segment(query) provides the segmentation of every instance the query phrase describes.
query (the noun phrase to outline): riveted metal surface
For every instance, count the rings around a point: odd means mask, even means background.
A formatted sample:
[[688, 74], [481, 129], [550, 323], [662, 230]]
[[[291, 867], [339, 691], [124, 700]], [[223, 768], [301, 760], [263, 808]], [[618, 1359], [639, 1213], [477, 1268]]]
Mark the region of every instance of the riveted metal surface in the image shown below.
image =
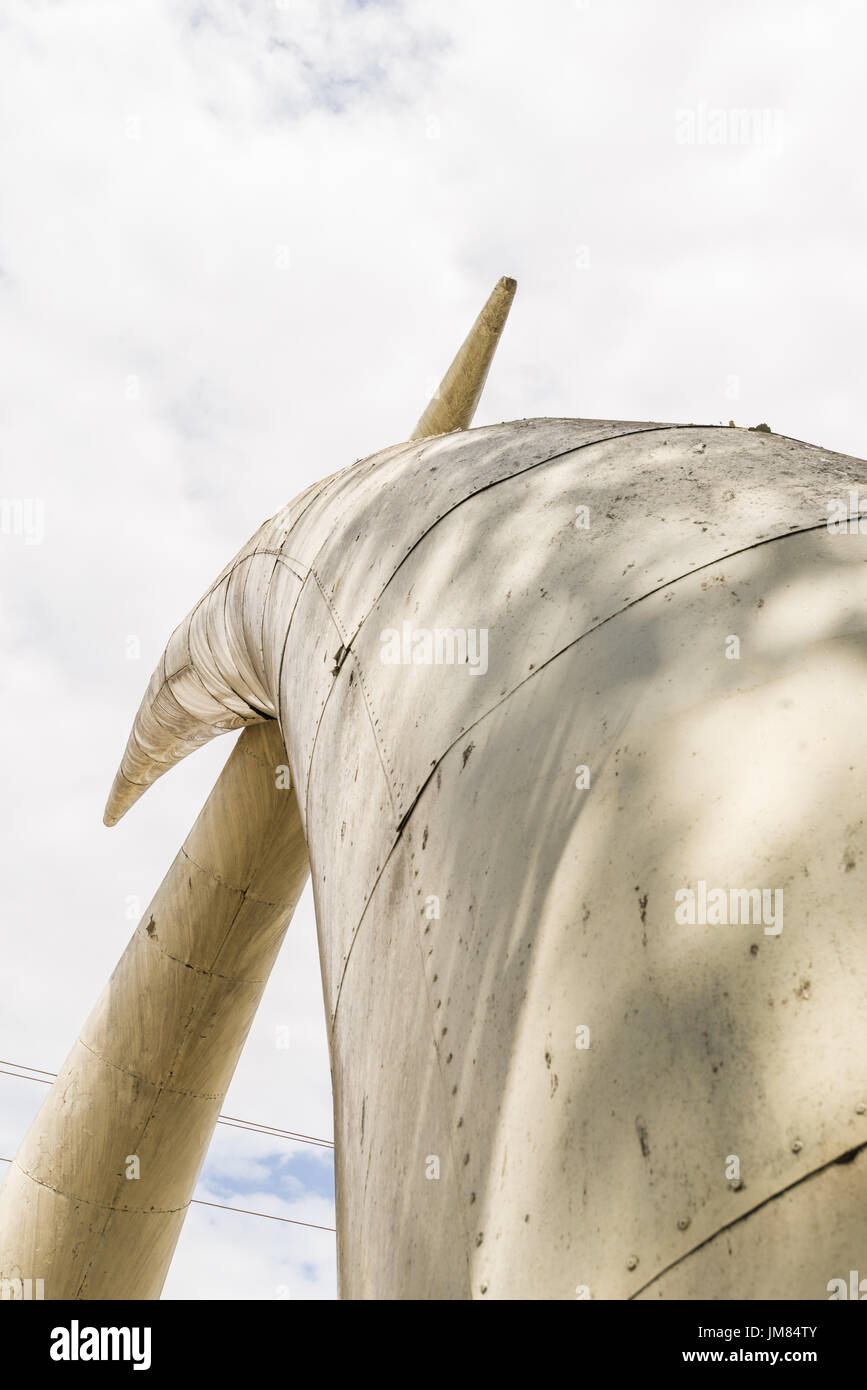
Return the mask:
[[[124, 1251], [124, 1294], [129, 1299], [149, 1299], [162, 1287], [188, 1208], [156, 1215], [150, 1211], [122, 1210], [54, 1192], [47, 1200], [45, 1187], [33, 1181], [21, 1169], [12, 1166], [3, 1181], [2, 1200], [7, 1209], [17, 1213], [20, 1236], [11, 1255], [4, 1250], [4, 1278], [29, 1278], [34, 1270], [45, 1270], [44, 1297], [50, 1300], [68, 1297], [71, 1288], [80, 1299], [116, 1299], [118, 1295], [118, 1250]], [[64, 1252], [62, 1265], [57, 1258], [57, 1252]]]
[[[823, 522], [828, 499], [867, 471], [851, 472], [848, 461], [833, 459], [815, 479], [803, 464], [806, 451], [811, 469], [815, 455], [805, 446], [796, 446], [808, 481], [783, 489], [768, 482], [765, 469], [780, 466], [792, 450], [765, 444], [766, 436], [749, 434], [739, 453], [729, 437], [746, 432], [683, 430], [646, 433], [588, 446], [478, 494], [443, 519], [416, 546], [372, 610], [353, 643], [396, 770], [394, 788], [401, 816], [407, 811], [438, 755], [476, 718], [565, 645], [653, 590], [754, 541]], [[415, 632], [486, 630], [488, 670], [473, 676], [467, 667], [383, 663], [385, 633], [402, 633], [405, 623]], [[575, 529], [577, 505], [590, 506], [590, 530]], [[664, 494], [664, 516], [655, 516], [646, 499]], [[404, 735], [405, 710], [417, 711], [410, 738]], [[708, 461], [700, 476], [695, 473], [698, 459]]]
[[278, 559], [265, 594], [260, 620], [251, 619], [247, 625], [251, 645], [255, 645], [257, 637], [261, 645], [263, 667], [267, 689], [273, 700], [278, 701], [281, 669], [288, 628], [292, 622], [294, 611], [305, 581], [282, 559]]
[[258, 622], [260, 631], [265, 596], [276, 561], [274, 555], [257, 552], [244, 559], [232, 572], [226, 581], [225, 604], [223, 619], [223, 639], [230, 663], [231, 675], [245, 695], [248, 705], [261, 711], [273, 718], [276, 714], [276, 705], [267, 689], [264, 679], [261, 645], [247, 640], [247, 633]]
[[306, 817], [306, 808], [309, 772], [318, 726], [334, 681], [334, 670], [344, 639], [314, 578], [311, 574], [305, 582], [294, 606], [279, 673], [280, 684], [278, 708], [302, 818]]
[[318, 921], [322, 926], [320, 952], [327, 1015], [332, 1016], [340, 983], [358, 922], [393, 845], [396, 817], [375, 731], [368, 714], [357, 665], [350, 652], [339, 673], [319, 726], [308, 788], [306, 833], [308, 844], [315, 847], [315, 861], [311, 863]]
[[[635, 606], [565, 652], [460, 740], [439, 764], [393, 854], [409, 858], [416, 895], [437, 895], [442, 915], [418, 928], [428, 974], [431, 1018], [448, 1030], [439, 1057], [456, 1084], [453, 1119], [470, 1158], [457, 1169], [462, 1205], [474, 1194], [482, 1245], [471, 1250], [473, 1295], [571, 1297], [583, 1283], [594, 1297], [625, 1298], [728, 1222], [867, 1138], [867, 1120], [855, 1111], [864, 1076], [866, 986], [854, 967], [863, 956], [865, 870], [863, 832], [867, 735], [859, 721], [867, 647], [866, 541], [816, 531], [753, 550], [693, 576]], [[783, 888], [786, 920], [778, 937], [759, 925], [682, 927], [675, 922], [675, 894], [701, 879], [712, 885]], [[745, 1185], [736, 1191], [725, 1175], [732, 1154], [740, 1160]], [[353, 955], [378, 920], [370, 904], [359, 929]], [[359, 1059], [346, 1053], [336, 1070], [346, 1088]], [[741, 661], [725, 659], [726, 635], [741, 636]], [[574, 787], [578, 764], [591, 768], [590, 789]], [[351, 957], [338, 1008], [338, 1022], [354, 978]], [[576, 1028], [590, 1029], [590, 1047], [576, 1049]]]
[[[189, 1201], [189, 1158], [201, 1145], [202, 1135], [211, 1133], [219, 1111], [219, 1097], [186, 1096], [186, 1107], [162, 1088], [134, 1074], [114, 1068], [78, 1041], [61, 1069], [58, 1085], [48, 1095], [43, 1107], [52, 1127], [27, 1134], [19, 1151], [15, 1167], [48, 1190], [101, 1205], [144, 1211], [154, 1206], [164, 1213]], [[158, 1101], [164, 1117], [186, 1112], [183, 1133], [176, 1135], [178, 1147], [156, 1144], [157, 1126], [150, 1124]], [[133, 1183], [124, 1180], [124, 1163], [127, 1154], [137, 1154], [142, 1161], [141, 1178]], [[119, 1102], [116, 1113], [124, 1118], [118, 1128], [104, 1126], [99, 1118], [116, 1097]], [[51, 1142], [73, 1116], [76, 1123], [76, 1145]], [[167, 1132], [175, 1134], [171, 1122]]]
[[666, 428], [640, 422], [545, 420], [520, 421], [447, 435], [377, 456], [374, 465], [346, 477], [343, 488], [353, 499], [340, 524], [327, 532], [315, 560], [315, 570], [324, 590], [337, 606], [347, 631], [354, 635], [385, 586], [430, 529], [455, 509], [498, 484], [522, 474], [530, 481], [548, 458], [618, 434]]
[[[220, 1097], [226, 1092], [261, 996], [264, 968], [257, 979], [247, 981], [227, 977], [217, 970], [199, 970], [167, 953], [155, 932], [151, 936], [143, 926], [133, 937], [123, 958], [123, 968], [133, 986], [150, 993], [154, 1009], [162, 1009], [168, 1017], [195, 1018], [197, 1023], [180, 1038], [173, 1062], [173, 1073], [184, 1081], [170, 1088], [201, 1096]], [[109, 984], [93, 1009], [80, 1036], [82, 1043], [111, 1065], [125, 1069], [157, 1086], [165, 1085], [164, 1035], [157, 1029], [145, 1026], [134, 1034], [128, 1026], [129, 995], [119, 997]]]
[[[842, 1281], [847, 1299], [852, 1297], [851, 1263], [853, 1252], [867, 1248], [867, 1206], [863, 1200], [867, 1175], [867, 1151], [841, 1163], [833, 1163], [753, 1213], [747, 1222], [736, 1223], [668, 1269], [634, 1297], [639, 1300], [680, 1300], [704, 1296], [703, 1290], [712, 1290], [715, 1300], [766, 1300], [772, 1293], [776, 1299], [804, 1301], [825, 1300], [834, 1292], [833, 1280]], [[863, 1277], [863, 1260], [855, 1279], [857, 1286]], [[763, 1260], [755, 1260], [756, 1248], [763, 1250]]]
[[[248, 688], [256, 693], [259, 702], [272, 717], [276, 717], [276, 687], [269, 687], [262, 643], [262, 627], [268, 592], [279, 560], [274, 552], [258, 551], [245, 558], [233, 573], [227, 604], [227, 639], [237, 662], [236, 668], [243, 677]], [[302, 583], [299, 579], [296, 587], [299, 592]], [[233, 580], [235, 593], [231, 592]]]
[[395, 455], [404, 453], [409, 446], [400, 443], [390, 447], [335, 473], [320, 486], [315, 496], [299, 506], [298, 499], [289, 506], [297, 515], [281, 547], [286, 556], [305, 566], [312, 567], [319, 549], [330, 534], [343, 525], [344, 519], [351, 514], [360, 480], [366, 473], [382, 467], [385, 460]]
[[443, 1075], [437, 1043], [441, 1033], [424, 970], [414, 915], [420, 908], [406, 854], [399, 852], [388, 861], [349, 959], [331, 1044], [334, 1071], [337, 1211], [340, 1291], [344, 1298], [425, 1299], [435, 1288], [437, 1300], [470, 1298], [470, 1262], [476, 1231], [472, 1208], [457, 1178], [465, 1152], [455, 1134], [450, 1082]]

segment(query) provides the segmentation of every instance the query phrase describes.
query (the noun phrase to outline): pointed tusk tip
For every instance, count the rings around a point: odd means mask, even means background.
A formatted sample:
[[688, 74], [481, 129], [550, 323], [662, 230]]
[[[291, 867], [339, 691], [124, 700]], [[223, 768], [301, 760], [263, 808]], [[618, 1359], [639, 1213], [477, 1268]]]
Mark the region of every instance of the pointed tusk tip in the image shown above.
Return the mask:
[[494, 353], [510, 310], [518, 282], [510, 276], [501, 276], [494, 287], [441, 381], [438, 389], [419, 419], [408, 440], [413, 441], [470, 428]]
[[103, 824], [108, 827], [113, 827], [125, 816], [127, 812], [139, 799], [147, 789], [146, 785], [138, 786], [127, 781], [122, 772], [118, 771], [108, 797], [103, 816]]

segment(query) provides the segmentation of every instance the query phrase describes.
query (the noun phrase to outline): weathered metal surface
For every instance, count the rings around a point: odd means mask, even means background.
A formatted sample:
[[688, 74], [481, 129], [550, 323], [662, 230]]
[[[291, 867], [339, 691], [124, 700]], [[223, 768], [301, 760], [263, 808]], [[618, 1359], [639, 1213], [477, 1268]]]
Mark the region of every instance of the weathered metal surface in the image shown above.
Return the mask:
[[[596, 1297], [624, 1298], [720, 1227], [867, 1138], [867, 1120], [856, 1111], [863, 1088], [865, 987], [856, 967], [863, 954], [863, 769], [867, 741], [856, 726], [863, 681], [863, 559], [851, 607], [832, 639], [802, 627], [803, 646], [752, 671], [714, 691], [710, 674], [733, 627], [758, 644], [749, 612], [775, 594], [760, 573], [754, 592], [725, 562], [677, 594], [678, 621], [661, 594], [571, 649], [485, 718], [440, 761], [388, 863], [392, 897], [414, 904], [442, 1072], [457, 1089], [447, 1102], [453, 1140], [463, 1146], [458, 1175], [462, 1204], [477, 1222], [469, 1247], [473, 1295], [571, 1297], [580, 1283]], [[712, 884], [783, 887], [786, 923], [778, 940], [754, 926], [685, 928], [674, 921], [675, 893], [702, 878]], [[358, 1019], [400, 986], [382, 975], [370, 989], [364, 963], [380, 925], [374, 896], [361, 919], [337, 1005], [336, 1039], [343, 1007], [351, 1007], [338, 1086], [356, 1093]], [[835, 1271], [821, 1244], [803, 1247], [817, 1297]], [[399, 1201], [405, 1174], [380, 1170], [376, 1200]], [[352, 1294], [360, 1250], [343, 1237], [345, 1291]], [[737, 1191], [725, 1176], [727, 1156], [738, 1155], [745, 1186]], [[578, 764], [591, 767], [591, 789], [575, 789]], [[422, 915], [429, 894], [440, 897], [440, 919]], [[427, 1270], [419, 1268], [415, 1296], [431, 1296]], [[751, 608], [732, 623], [732, 590]], [[575, 1048], [578, 1026], [590, 1028], [590, 1047]], [[834, 738], [848, 729], [845, 763]], [[461, 813], [473, 832], [454, 833]], [[815, 580], [797, 556], [794, 571]], [[426, 1095], [413, 1113], [422, 1124]]]
[[[640, 1300], [680, 1300], [708, 1296], [742, 1302], [769, 1299], [812, 1301], [843, 1296], [864, 1298], [858, 1286], [863, 1278], [863, 1262], [854, 1269], [856, 1290], [853, 1294], [852, 1255], [867, 1244], [867, 1207], [863, 1201], [867, 1174], [867, 1154], [863, 1149], [854, 1159], [833, 1163], [750, 1215], [749, 1220], [726, 1227], [716, 1237], [649, 1282], [635, 1297]], [[755, 1260], [755, 1250], [762, 1249], [762, 1260]]]
[[[378, 463], [343, 479], [343, 492], [351, 498], [351, 514], [344, 509], [347, 528], [331, 527], [312, 562], [322, 587], [339, 609], [349, 634], [355, 634], [379, 596], [426, 534], [471, 498], [520, 475], [532, 476], [534, 470], [546, 461], [622, 430], [642, 432], [653, 425], [555, 420], [517, 421], [444, 437], [382, 455]], [[285, 545], [294, 547], [294, 537], [288, 537]]]
[[[320, 953], [327, 1010], [331, 1015], [357, 925], [392, 848], [397, 817], [377, 736], [371, 722], [362, 685], [363, 673], [351, 653], [342, 676], [325, 708], [319, 728], [305, 806], [307, 842], [316, 848], [313, 870], [317, 918], [320, 928]], [[287, 724], [292, 724], [292, 713], [287, 710]]]
[[[478, 716], [567, 644], [653, 591], [717, 558], [769, 537], [823, 522], [827, 500], [853, 479], [848, 462], [836, 461], [795, 484], [773, 485], [767, 475], [780, 476], [793, 456], [790, 442], [733, 430], [660, 429], [582, 448], [476, 494], [423, 534], [363, 623], [352, 645], [367, 676], [372, 704], [385, 731], [398, 730], [388, 749], [395, 766], [394, 790], [401, 816], [406, 813], [437, 756]], [[382, 665], [382, 633], [408, 622], [422, 630], [487, 629], [489, 670], [485, 676], [422, 665]], [[410, 739], [404, 735], [403, 712], [407, 707], [424, 712]], [[590, 507], [590, 530], [575, 529], [576, 506]], [[350, 552], [345, 588], [355, 591]], [[707, 460], [700, 475], [695, 471], [699, 459]], [[433, 679], [437, 699], [428, 698]], [[466, 452], [456, 462], [467, 467]]]

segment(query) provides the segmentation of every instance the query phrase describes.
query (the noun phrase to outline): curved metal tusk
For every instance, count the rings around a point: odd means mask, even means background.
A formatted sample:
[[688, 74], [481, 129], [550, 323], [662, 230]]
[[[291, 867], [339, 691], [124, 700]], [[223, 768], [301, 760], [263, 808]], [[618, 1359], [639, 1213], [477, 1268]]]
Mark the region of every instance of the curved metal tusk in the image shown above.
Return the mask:
[[225, 581], [216, 584], [172, 635], [140, 705], [102, 817], [107, 826], [115, 825], [151, 784], [190, 753], [219, 734], [260, 722], [276, 713], [264, 691], [250, 687], [249, 676], [243, 678], [231, 656], [232, 644], [228, 641]]

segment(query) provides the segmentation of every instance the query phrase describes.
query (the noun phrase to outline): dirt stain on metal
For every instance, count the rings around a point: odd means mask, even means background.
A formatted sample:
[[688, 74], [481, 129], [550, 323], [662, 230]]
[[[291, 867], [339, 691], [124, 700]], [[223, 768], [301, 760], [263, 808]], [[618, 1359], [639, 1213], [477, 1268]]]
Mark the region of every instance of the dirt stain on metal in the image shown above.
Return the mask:
[[645, 1121], [640, 1115], [636, 1117], [635, 1125], [641, 1148], [642, 1156], [646, 1158], [650, 1155], [649, 1135], [647, 1125]]

